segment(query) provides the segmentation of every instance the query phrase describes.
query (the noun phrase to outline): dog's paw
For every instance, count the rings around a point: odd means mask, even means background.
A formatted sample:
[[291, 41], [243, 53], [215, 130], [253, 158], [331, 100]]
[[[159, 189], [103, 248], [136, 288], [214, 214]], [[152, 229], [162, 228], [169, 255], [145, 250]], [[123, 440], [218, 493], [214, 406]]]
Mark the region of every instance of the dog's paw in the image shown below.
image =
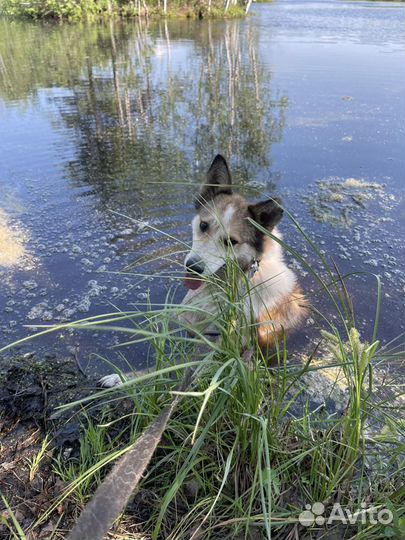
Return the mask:
[[121, 385], [123, 381], [119, 375], [115, 373], [104, 376], [98, 380], [97, 385], [102, 388], [112, 388]]

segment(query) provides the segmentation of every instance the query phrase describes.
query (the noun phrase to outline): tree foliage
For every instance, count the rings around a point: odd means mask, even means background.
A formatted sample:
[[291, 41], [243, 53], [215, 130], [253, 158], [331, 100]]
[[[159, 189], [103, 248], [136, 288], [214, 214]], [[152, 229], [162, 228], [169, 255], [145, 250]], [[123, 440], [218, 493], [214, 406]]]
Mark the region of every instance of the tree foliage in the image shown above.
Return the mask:
[[52, 19], [73, 21], [88, 20], [94, 20], [104, 17], [114, 17], [118, 16], [129, 17], [169, 16], [173, 15], [193, 18], [216, 17], [229, 17], [240, 16], [246, 13], [250, 9], [251, 0], [30, 0], [26, 1], [18, 0], [0, 0], [0, 14], [16, 17], [24, 17], [36, 19]]

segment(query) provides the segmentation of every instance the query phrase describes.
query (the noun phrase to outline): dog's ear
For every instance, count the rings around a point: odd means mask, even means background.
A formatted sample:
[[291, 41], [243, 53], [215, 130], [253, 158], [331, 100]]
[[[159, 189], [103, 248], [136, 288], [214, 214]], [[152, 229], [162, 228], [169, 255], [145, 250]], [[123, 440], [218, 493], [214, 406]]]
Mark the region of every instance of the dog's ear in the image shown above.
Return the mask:
[[232, 194], [232, 180], [230, 171], [227, 163], [225, 159], [222, 155], [218, 154], [214, 159], [208, 171], [206, 182], [202, 188], [195, 205], [198, 207], [211, 200], [217, 195], [221, 193], [226, 194]]
[[281, 205], [281, 200], [276, 198], [275, 198], [260, 202], [256, 204], [248, 206], [248, 210], [252, 219], [266, 229], [271, 230], [278, 224], [282, 217], [283, 213], [283, 209]]

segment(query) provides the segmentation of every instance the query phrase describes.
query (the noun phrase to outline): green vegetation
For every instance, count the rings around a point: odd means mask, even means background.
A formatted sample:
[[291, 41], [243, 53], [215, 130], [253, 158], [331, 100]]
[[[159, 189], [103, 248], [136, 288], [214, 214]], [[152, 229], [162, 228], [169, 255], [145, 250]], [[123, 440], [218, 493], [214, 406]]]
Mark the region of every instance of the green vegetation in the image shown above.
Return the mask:
[[15, 514], [11, 508], [7, 500], [4, 496], [1, 496], [2, 501], [7, 512], [7, 516], [3, 513], [0, 517], [0, 523], [10, 534], [10, 538], [22, 540], [26, 540], [26, 536], [20, 525], [18, 520]]
[[[401, 415], [403, 388], [392, 385], [387, 375], [379, 376], [385, 365], [403, 357], [403, 352], [392, 344], [382, 347], [377, 339], [381, 292], [378, 277], [375, 324], [368, 342], [357, 331], [355, 317], [346, 287], [349, 279], [330, 267], [317, 247], [296, 222], [297, 231], [320, 259], [319, 269], [309, 266], [305, 259], [283, 242], [278, 240], [311, 274], [335, 310], [327, 316], [316, 312], [323, 351], [317, 347], [303, 362], [292, 358], [285, 340], [280, 341], [272, 360], [263, 356], [256, 345], [255, 327], [246, 318], [241, 306], [249, 292], [241, 293], [240, 281], [244, 280], [230, 254], [226, 269], [227, 279], [213, 278], [212, 284], [218, 291], [219, 316], [214, 320], [221, 338], [214, 342], [194, 329], [192, 338], [172, 326], [184, 309], [199, 310], [198, 306], [188, 307], [173, 305], [170, 292], [164, 305], [146, 305], [132, 312], [115, 312], [78, 321], [63, 326], [76, 329], [121, 331], [126, 345], [148, 341], [154, 353], [155, 369], [124, 382], [119, 388], [105, 390], [66, 407], [81, 405], [83, 429], [80, 456], [74, 460], [61, 456], [56, 460], [55, 468], [60, 477], [69, 484], [63, 496], [50, 507], [42, 519], [47, 520], [67, 497], [81, 505], [87, 501], [113, 461], [125, 453], [172, 399], [187, 367], [198, 360], [191, 386], [184, 392], [131, 506], [116, 525], [117, 530], [130, 517], [155, 539], [296, 538], [304, 539], [328, 537], [359, 539], [403, 538], [405, 530], [404, 478], [405, 458], [405, 423]], [[307, 526], [300, 523], [299, 517], [306, 504], [323, 503], [326, 518], [337, 503], [355, 516], [358, 511], [362, 517], [348, 522]], [[311, 385], [310, 375], [329, 376], [338, 384], [337, 371], [345, 388], [346, 401], [331, 409], [327, 405], [332, 390], [323, 395], [324, 406], [312, 407], [312, 395], [322, 390]], [[368, 517], [383, 508], [392, 513], [392, 521], [382, 523]], [[90, 420], [94, 406], [98, 410], [103, 403], [103, 416], [97, 421]], [[56, 329], [52, 327], [41, 330], [48, 333]], [[321, 364], [314, 362], [317, 355], [321, 357]]]
[[31, 483], [36, 476], [43, 460], [44, 460], [47, 451], [51, 443], [49, 436], [45, 436], [42, 442], [39, 450], [32, 458], [28, 458], [27, 460], [29, 464], [29, 479]]
[[21, 0], [0, 0], [0, 14], [15, 17], [25, 17], [35, 19], [49, 19], [73, 21], [87, 20], [92, 21], [106, 17], [110, 18], [119, 16], [126, 17], [149, 17], [160, 16], [165, 17], [170, 16], [194, 18], [219, 17], [225, 18], [240, 17], [247, 13], [250, 7], [251, 0], [245, 4], [244, 0], [228, 0], [225, 6], [222, 0], [198, 0], [188, 1], [174, 0], [170, 1], [166, 0], [33, 0], [25, 2]]

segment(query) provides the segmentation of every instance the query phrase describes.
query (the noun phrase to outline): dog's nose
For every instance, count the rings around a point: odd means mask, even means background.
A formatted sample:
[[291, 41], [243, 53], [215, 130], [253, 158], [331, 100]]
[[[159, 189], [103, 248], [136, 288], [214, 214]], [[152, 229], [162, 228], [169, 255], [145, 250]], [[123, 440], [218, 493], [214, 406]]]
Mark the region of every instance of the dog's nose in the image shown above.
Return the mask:
[[186, 268], [190, 273], [203, 274], [204, 270], [204, 265], [202, 261], [190, 258], [186, 260], [185, 264]]

